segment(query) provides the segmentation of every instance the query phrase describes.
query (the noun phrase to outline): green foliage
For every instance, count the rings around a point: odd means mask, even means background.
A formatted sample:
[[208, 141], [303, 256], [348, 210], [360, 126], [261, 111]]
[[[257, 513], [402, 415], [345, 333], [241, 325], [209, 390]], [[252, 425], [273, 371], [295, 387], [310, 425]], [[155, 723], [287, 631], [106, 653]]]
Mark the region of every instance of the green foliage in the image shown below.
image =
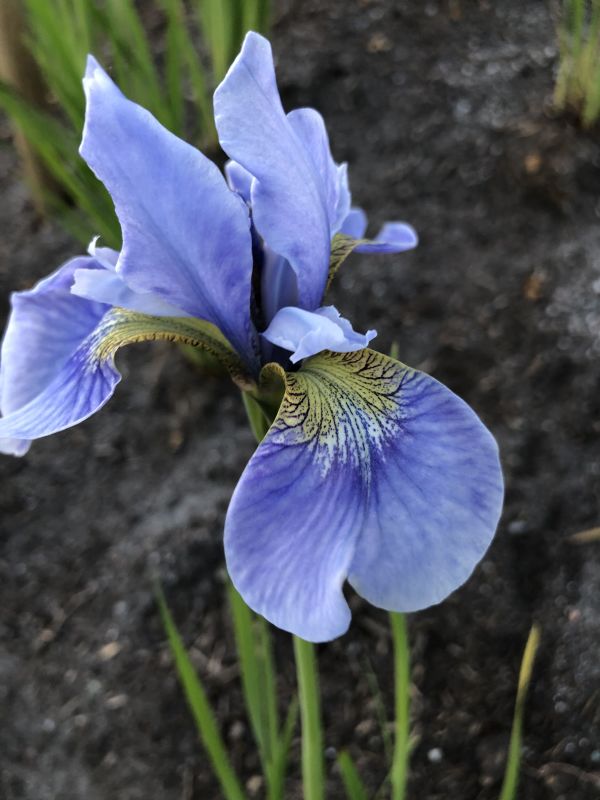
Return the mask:
[[272, 421], [264, 407], [252, 393], [244, 392], [242, 397], [248, 420], [253, 433], [257, 442], [260, 443], [267, 433]]
[[[282, 726], [279, 717], [276, 677], [269, 626], [266, 621], [251, 611], [231, 584], [228, 590], [244, 699], [251, 727], [259, 752], [266, 784], [266, 800], [285, 800], [284, 786], [290, 749], [300, 710], [302, 725], [302, 771], [304, 800], [325, 800], [325, 774], [323, 758], [323, 738], [318, 671], [314, 645], [293, 636], [299, 698], [292, 701]], [[406, 617], [392, 612], [390, 619], [394, 647], [395, 693], [394, 747], [389, 771], [378, 791], [370, 795], [351, 756], [345, 750], [338, 755], [337, 764], [348, 800], [389, 797], [393, 800], [405, 800], [410, 753], [415, 743], [410, 737], [410, 651]], [[188, 657], [159, 586], [157, 593], [159, 608], [179, 678], [199, 733], [226, 800], [245, 800], [244, 793], [230, 761], [205, 689]], [[539, 627], [532, 626], [521, 662], [505, 775], [499, 800], [516, 800], [521, 756], [524, 707], [540, 638]]]
[[558, 31], [560, 58], [554, 96], [555, 105], [558, 110], [571, 109], [578, 114], [584, 127], [592, 127], [600, 116], [600, 0], [564, 0], [562, 13]]
[[353, 761], [348, 753], [344, 751], [338, 756], [338, 766], [342, 779], [348, 800], [368, 800], [368, 796], [367, 791], [361, 779], [357, 769]]
[[294, 701], [290, 707], [283, 728], [280, 730], [275, 674], [270, 633], [267, 622], [253, 613], [244, 602], [234, 587], [230, 584], [229, 595], [244, 696], [250, 722], [258, 747], [267, 787], [267, 800], [284, 800], [284, 782], [291, 739], [297, 722], [298, 704]]
[[395, 680], [395, 735], [391, 774], [392, 792], [392, 800], [404, 800], [406, 793], [406, 789], [410, 751], [410, 651], [406, 618], [404, 614], [392, 612], [390, 618], [394, 648]]
[[[152, 4], [138, 4], [129, 0], [24, 0], [27, 16], [27, 44], [42, 73], [57, 114], [31, 107], [8, 86], [0, 82], [0, 105], [20, 128], [34, 151], [60, 188], [46, 198], [49, 209], [57, 213], [67, 228], [86, 245], [94, 234], [100, 234], [105, 245], [119, 248], [120, 232], [109, 195], [77, 154], [84, 118], [85, 104], [81, 83], [87, 54], [93, 52], [111, 72], [126, 95], [147, 108], [173, 133], [205, 146], [216, 142], [210, 91], [221, 78], [238, 51], [245, 32], [250, 29], [267, 32], [270, 0], [195, 0], [194, 4], [179, 0], [157, 0]], [[205, 43], [210, 67], [206, 70], [196, 45], [201, 33]], [[157, 22], [157, 33], [150, 37], [145, 22], [151, 18]], [[160, 71], [154, 56], [154, 43], [160, 43]]]
[[325, 785], [323, 755], [323, 737], [317, 664], [314, 645], [295, 636], [294, 641], [294, 648], [302, 724], [302, 759], [303, 793], [304, 800], [323, 800], [325, 793]]
[[[253, 613], [242, 600], [234, 587], [229, 585], [229, 601], [233, 622], [244, 698], [253, 733], [259, 751], [267, 788], [266, 800], [284, 800], [284, 785], [290, 748], [298, 717], [298, 704], [295, 699], [290, 705], [284, 723], [280, 727], [275, 673], [270, 632], [266, 621]], [[159, 609], [179, 678], [195, 722], [201, 740], [208, 754], [215, 774], [219, 781], [226, 800], [245, 800], [245, 795], [232, 767], [205, 689], [187, 654], [166, 603], [162, 590], [157, 587]]]
[[[284, 800], [284, 783], [290, 746], [297, 720], [298, 704], [296, 700], [291, 704], [284, 726], [280, 729], [277, 703], [276, 682], [269, 628], [265, 620], [251, 612], [234, 587], [230, 586], [229, 597], [245, 701], [251, 725], [259, 751], [267, 787], [267, 800]], [[388, 725], [382, 695], [370, 664], [366, 664], [366, 674], [376, 703], [382, 734], [388, 771], [379, 789], [373, 796], [375, 800], [388, 796], [393, 800], [406, 800], [410, 755], [416, 740], [410, 738], [410, 645], [406, 615], [392, 612], [390, 618], [394, 655], [394, 732], [393, 751], [387, 732]], [[302, 730], [302, 775], [304, 800], [324, 800], [326, 791], [323, 752], [324, 748], [318, 670], [314, 644], [293, 636]], [[515, 800], [519, 776], [524, 706], [540, 637], [539, 629], [534, 625], [529, 635], [522, 661], [505, 775], [499, 800]], [[347, 800], [368, 800], [369, 794], [349, 753], [343, 750], [336, 759]], [[254, 393], [242, 392], [244, 403], [257, 442], [261, 441], [274, 416], [274, 411], [259, 404]], [[189, 671], [179, 649], [173, 649], [181, 683], [188, 696]], [[172, 648], [174, 629], [160, 593], [159, 601]], [[201, 736], [205, 742], [201, 718], [194, 713]]]
[[206, 40], [210, 49], [214, 77], [217, 82], [222, 79], [238, 51], [245, 32], [249, 30], [262, 31], [268, 30], [270, 14], [270, 2], [266, 0], [202, 0], [196, 0], [196, 6]]
[[518, 683], [516, 700], [507, 761], [502, 789], [499, 800], [515, 800], [517, 793], [521, 755], [522, 733], [523, 724], [524, 706], [531, 678], [536, 655], [539, 646], [541, 635], [540, 628], [534, 624], [530, 631], [522, 659]]
[[225, 800], [245, 800], [245, 796], [229, 759], [225, 745], [219, 732], [214, 713], [209, 703], [206, 692], [189, 658], [166, 603], [162, 590], [158, 586], [157, 595], [160, 612], [179, 678], [202, 741], [211, 761], [213, 768], [221, 786]]

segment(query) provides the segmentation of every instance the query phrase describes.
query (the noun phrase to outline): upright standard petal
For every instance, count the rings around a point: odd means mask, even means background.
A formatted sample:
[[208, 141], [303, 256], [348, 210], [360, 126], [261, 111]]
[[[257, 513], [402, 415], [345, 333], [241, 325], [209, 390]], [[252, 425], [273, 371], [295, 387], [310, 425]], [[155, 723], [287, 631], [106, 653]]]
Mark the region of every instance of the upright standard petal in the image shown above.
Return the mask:
[[[75, 297], [70, 291], [74, 273], [83, 268], [93, 273], [104, 271], [98, 261], [89, 256], [72, 259], [29, 291], [12, 294], [12, 307], [0, 355], [0, 410], [4, 416], [11, 415], [29, 403], [52, 383], [71, 355], [96, 326], [107, 310], [106, 305]], [[0, 452], [22, 455], [28, 450], [30, 443], [27, 438], [7, 438], [7, 434], [0, 434]]]
[[343, 633], [350, 619], [341, 588], [347, 576], [358, 592], [377, 605], [390, 610], [407, 611], [437, 603], [466, 580], [492, 540], [501, 510], [503, 487], [496, 442], [470, 407], [434, 379], [370, 350], [346, 354], [323, 353], [307, 361], [299, 372], [285, 375], [286, 391], [277, 419], [249, 463], [235, 491], [226, 519], [225, 546], [228, 568], [234, 584], [251, 607], [277, 625], [311, 641], [325, 641]]
[[116, 269], [133, 290], [158, 295], [167, 303], [217, 326], [246, 361], [256, 369], [257, 339], [250, 317], [252, 249], [248, 208], [239, 196], [229, 190], [218, 168], [198, 151], [163, 128], [150, 113], [125, 98], [94, 59], [90, 56], [84, 82], [87, 104], [81, 154], [112, 196], [123, 233], [123, 246]]
[[351, 197], [348, 184], [347, 169], [347, 164], [336, 165], [331, 154], [328, 136], [323, 118], [314, 108], [300, 108], [287, 114], [288, 120], [296, 134], [303, 144], [306, 152], [312, 161], [315, 172], [319, 179], [325, 194], [326, 205], [330, 229], [330, 238], [339, 231], [350, 210]]
[[[253, 32], [247, 34], [241, 51], [214, 95], [215, 119], [220, 141], [225, 152], [253, 176], [251, 200], [254, 223], [269, 247], [289, 262], [297, 275], [300, 306], [311, 311], [320, 305], [327, 278], [331, 235], [350, 199], [344, 193], [345, 172], [339, 172], [331, 158], [325, 130], [319, 114], [305, 109], [285, 116], [277, 88], [270, 44], [266, 39]], [[336, 197], [335, 180], [339, 184]]]

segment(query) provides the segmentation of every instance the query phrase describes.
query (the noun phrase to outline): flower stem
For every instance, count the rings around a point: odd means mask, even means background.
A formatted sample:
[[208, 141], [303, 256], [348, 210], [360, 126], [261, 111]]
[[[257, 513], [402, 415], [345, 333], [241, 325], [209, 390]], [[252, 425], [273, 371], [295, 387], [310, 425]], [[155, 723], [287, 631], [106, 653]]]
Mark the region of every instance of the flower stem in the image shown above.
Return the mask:
[[405, 615], [393, 611], [390, 615], [394, 649], [395, 677], [395, 741], [391, 775], [392, 789], [392, 800], [404, 800], [406, 791], [410, 750], [409, 734], [410, 692], [410, 655], [407, 626]]
[[294, 647], [299, 693], [302, 727], [302, 767], [304, 794], [304, 800], [323, 800], [324, 795], [323, 752], [318, 675], [313, 644], [294, 636]]

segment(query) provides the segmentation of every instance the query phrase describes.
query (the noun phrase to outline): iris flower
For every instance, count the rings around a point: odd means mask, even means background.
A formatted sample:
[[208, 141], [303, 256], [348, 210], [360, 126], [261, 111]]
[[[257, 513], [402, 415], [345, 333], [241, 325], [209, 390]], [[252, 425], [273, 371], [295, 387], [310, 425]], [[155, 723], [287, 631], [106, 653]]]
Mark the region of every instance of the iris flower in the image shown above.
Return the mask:
[[468, 405], [431, 377], [367, 347], [376, 332], [358, 333], [323, 297], [337, 269], [351, 251], [389, 253], [411, 249], [417, 242], [413, 228], [403, 223], [388, 223], [374, 240], [365, 240], [366, 215], [352, 207], [345, 166], [333, 162], [322, 116], [307, 107], [285, 114], [278, 94], [270, 44], [251, 32], [213, 99], [221, 148], [227, 153], [226, 179], [202, 153], [165, 130], [146, 110], [128, 101], [91, 56], [83, 82], [88, 104], [80, 153], [111, 194], [123, 232], [121, 253], [91, 243], [88, 255], [72, 259], [29, 291], [15, 293], [0, 356], [0, 449], [21, 456], [33, 440], [78, 424], [107, 403], [120, 378], [113, 359], [118, 347], [141, 340], [169, 339], [205, 348], [220, 358], [250, 403], [273, 421], [237, 484], [227, 515], [224, 533], [226, 561], [231, 579], [249, 606], [278, 626], [312, 642], [330, 640], [346, 631], [351, 615], [342, 590], [346, 581], [365, 599], [383, 609], [413, 611], [437, 603], [465, 581], [484, 554], [494, 534], [502, 505], [502, 478], [495, 440]]

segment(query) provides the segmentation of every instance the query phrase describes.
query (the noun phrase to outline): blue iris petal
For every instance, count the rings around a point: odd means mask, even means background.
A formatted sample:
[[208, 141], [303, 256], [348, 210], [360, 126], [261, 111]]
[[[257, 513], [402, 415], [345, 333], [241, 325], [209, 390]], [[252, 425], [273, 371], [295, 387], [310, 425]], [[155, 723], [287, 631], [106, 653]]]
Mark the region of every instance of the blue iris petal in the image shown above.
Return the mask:
[[350, 210], [351, 197], [348, 184], [347, 169], [347, 164], [337, 165], [333, 160], [330, 149], [328, 136], [323, 118], [314, 108], [301, 108], [288, 113], [287, 118], [294, 131], [304, 146], [313, 163], [315, 173], [319, 176], [325, 195], [325, 200], [331, 237], [340, 230], [342, 224]]
[[262, 336], [270, 342], [292, 352], [290, 360], [295, 363], [325, 350], [337, 352], [351, 352], [365, 348], [376, 335], [376, 331], [370, 330], [365, 334], [360, 334], [354, 331], [349, 321], [343, 318], [333, 306], [326, 306], [311, 312], [295, 307], [284, 307], [279, 310]]
[[88, 252], [105, 270], [116, 271], [119, 256], [119, 252], [111, 248], [105, 247], [99, 247], [97, 243], [101, 236], [95, 236], [90, 243], [88, 247]]
[[262, 311], [265, 324], [270, 324], [277, 312], [285, 306], [298, 306], [298, 282], [296, 274], [287, 260], [273, 252], [266, 246], [263, 250], [263, 261], [261, 275], [261, 291]]
[[349, 572], [349, 581], [358, 593], [375, 605], [389, 610], [415, 611], [437, 603], [466, 581], [490, 544], [502, 508], [503, 484], [496, 442], [469, 406], [443, 385], [423, 373], [414, 372], [404, 383], [400, 399], [401, 424], [397, 436], [373, 454], [372, 480], [360, 537]]
[[95, 359], [94, 350], [98, 342], [93, 331], [56, 371], [52, 380], [44, 389], [29, 402], [5, 417], [0, 418], [0, 440], [4, 437], [14, 437], [31, 440], [58, 432], [85, 420], [102, 407], [110, 398], [121, 377], [115, 367], [113, 359], [99, 360]]
[[360, 253], [372, 253], [389, 254], [403, 252], [412, 249], [418, 245], [418, 237], [413, 227], [406, 223], [400, 222], [388, 222], [383, 225], [380, 231], [374, 239], [356, 247], [355, 252]]
[[341, 590], [355, 551], [362, 513], [360, 492], [343, 471], [332, 472], [324, 482], [316, 460], [314, 447], [289, 444], [270, 433], [259, 446], [245, 470], [231, 500], [225, 524], [225, 554], [229, 575], [247, 604], [275, 625], [310, 641], [327, 641], [344, 633], [350, 624], [350, 613]]
[[[15, 293], [12, 297], [12, 310], [2, 345], [0, 360], [0, 409], [4, 415], [12, 415], [33, 401], [54, 381], [78, 346], [93, 330], [107, 310], [108, 306], [73, 296], [70, 291], [74, 273], [79, 269], [104, 273], [103, 265], [91, 257], [79, 257], [68, 262], [29, 291]], [[0, 418], [0, 452], [23, 455], [29, 447], [29, 440], [38, 434], [23, 436], [22, 430], [18, 435], [2, 430], [5, 420]], [[46, 412], [43, 406], [38, 409], [41, 416]]]
[[123, 248], [116, 268], [133, 290], [159, 295], [168, 304], [216, 325], [252, 368], [257, 369], [257, 337], [250, 318], [252, 250], [248, 209], [238, 196], [229, 190], [218, 168], [198, 151], [168, 132], [145, 110], [125, 98], [91, 56], [84, 81], [87, 100], [86, 117], [81, 154], [112, 195], [123, 232]]
[[[376, 253], [387, 254], [403, 252], [412, 249], [418, 245], [418, 235], [412, 226], [403, 222], [389, 222], [384, 224], [375, 238], [359, 245], [355, 248], [355, 252], [362, 253]], [[363, 239], [367, 228], [367, 216], [363, 210], [357, 207], [350, 209], [341, 226], [340, 232], [355, 239]]]
[[225, 165], [224, 170], [228, 185], [231, 189], [241, 195], [245, 202], [250, 203], [251, 195], [251, 187], [253, 178], [251, 174], [239, 164], [233, 160], [229, 160]]
[[268, 246], [290, 264], [298, 276], [299, 306], [311, 310], [319, 306], [327, 282], [331, 239], [343, 210], [349, 204], [344, 170], [337, 167], [332, 160], [324, 127], [318, 113], [304, 109], [286, 116], [277, 91], [271, 48], [267, 40], [253, 32], [246, 36], [241, 52], [214, 95], [215, 119], [220, 141], [225, 152], [253, 176], [251, 201], [254, 224]]
[[167, 303], [158, 295], [146, 292], [136, 292], [127, 285], [121, 274], [105, 269], [77, 269], [74, 273], [74, 282], [70, 291], [77, 296], [138, 312], [156, 316], [169, 316], [184, 317], [189, 315], [185, 312]]
[[288, 390], [277, 419], [245, 469], [228, 510], [225, 531], [226, 559], [232, 580], [248, 604], [278, 626], [311, 641], [325, 641], [343, 633], [349, 624], [349, 611], [341, 591], [345, 578], [369, 601], [387, 610], [412, 611], [441, 601], [467, 579], [491, 542], [501, 512], [503, 485], [496, 442], [471, 409], [452, 392], [432, 378], [371, 351], [342, 355], [322, 354], [306, 362], [299, 372], [287, 376]]
[[367, 217], [362, 208], [353, 207], [349, 212], [343, 222], [339, 233], [358, 239], [363, 238], [367, 228]]

